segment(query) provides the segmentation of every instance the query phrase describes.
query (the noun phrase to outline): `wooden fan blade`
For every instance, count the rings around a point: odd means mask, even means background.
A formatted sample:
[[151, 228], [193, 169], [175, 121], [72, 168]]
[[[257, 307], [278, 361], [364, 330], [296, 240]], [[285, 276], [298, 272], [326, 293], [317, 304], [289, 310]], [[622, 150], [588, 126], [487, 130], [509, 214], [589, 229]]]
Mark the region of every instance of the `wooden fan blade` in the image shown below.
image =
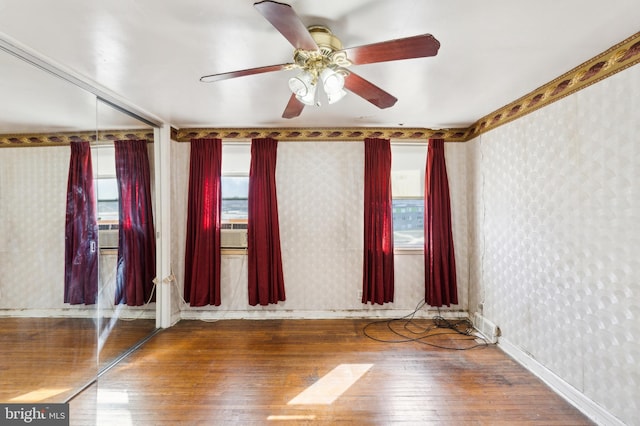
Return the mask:
[[290, 5], [269, 0], [265, 0], [260, 2], [254, 3], [254, 7], [292, 44], [297, 49], [309, 50], [313, 51], [318, 50], [318, 46], [303, 23]]
[[398, 60], [433, 56], [437, 55], [440, 45], [439, 41], [429, 34], [425, 34], [406, 38], [391, 40], [383, 42], [345, 49], [348, 58], [353, 64], [357, 65]]
[[300, 115], [305, 105], [297, 99], [295, 94], [292, 94], [286, 107], [283, 113], [282, 117], [287, 119], [294, 118]]
[[287, 68], [293, 64], [280, 64], [278, 65], [274, 65], [254, 68], [223, 73], [208, 75], [201, 77], [200, 80], [202, 82], [209, 83], [222, 80], [245, 76], [276, 71], [279, 71]]
[[374, 105], [382, 109], [393, 106], [397, 102], [397, 98], [386, 92], [365, 79], [350, 71], [350, 74], [345, 79], [345, 83], [344, 88], [352, 92], [373, 104]]

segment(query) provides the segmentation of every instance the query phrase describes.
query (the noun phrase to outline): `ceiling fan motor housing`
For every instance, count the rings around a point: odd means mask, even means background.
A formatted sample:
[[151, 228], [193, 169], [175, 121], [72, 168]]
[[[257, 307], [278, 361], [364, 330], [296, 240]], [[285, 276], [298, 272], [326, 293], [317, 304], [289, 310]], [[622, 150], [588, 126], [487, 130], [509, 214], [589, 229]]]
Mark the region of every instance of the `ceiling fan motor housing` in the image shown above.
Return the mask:
[[343, 49], [342, 42], [332, 33], [330, 29], [325, 26], [319, 25], [314, 25], [307, 28], [309, 32], [321, 51], [325, 51], [330, 54], [334, 51], [338, 51]]
[[335, 70], [336, 68], [350, 66], [351, 64], [343, 50], [342, 43], [327, 27], [318, 25], [307, 27], [310, 34], [320, 49], [314, 51], [299, 49], [295, 50], [293, 59], [297, 66], [312, 73], [317, 77], [324, 68], [330, 68]]

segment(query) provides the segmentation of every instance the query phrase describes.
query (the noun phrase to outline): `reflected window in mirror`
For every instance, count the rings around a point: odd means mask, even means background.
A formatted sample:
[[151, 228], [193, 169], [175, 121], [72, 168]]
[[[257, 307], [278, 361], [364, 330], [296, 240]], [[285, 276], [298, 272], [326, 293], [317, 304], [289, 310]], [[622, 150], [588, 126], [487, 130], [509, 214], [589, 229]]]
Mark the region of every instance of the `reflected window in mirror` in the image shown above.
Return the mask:
[[113, 145], [99, 145], [92, 147], [92, 157], [96, 160], [93, 162], [94, 174], [94, 180], [96, 191], [97, 210], [99, 234], [99, 245], [101, 249], [114, 249], [118, 247], [119, 201], [118, 185], [115, 168], [115, 149]]
[[95, 181], [98, 194], [97, 200], [98, 214], [98, 218], [99, 222], [110, 222], [114, 221], [117, 222], [118, 218], [118, 205], [119, 201], [118, 192], [117, 181], [115, 177], [97, 177]]
[[113, 145], [105, 145], [101, 146], [96, 146], [92, 148], [92, 156], [94, 159], [94, 176], [96, 192], [98, 217], [99, 223], [110, 223], [114, 221], [117, 223], [119, 214], [118, 209], [118, 187], [115, 166], [115, 151]]

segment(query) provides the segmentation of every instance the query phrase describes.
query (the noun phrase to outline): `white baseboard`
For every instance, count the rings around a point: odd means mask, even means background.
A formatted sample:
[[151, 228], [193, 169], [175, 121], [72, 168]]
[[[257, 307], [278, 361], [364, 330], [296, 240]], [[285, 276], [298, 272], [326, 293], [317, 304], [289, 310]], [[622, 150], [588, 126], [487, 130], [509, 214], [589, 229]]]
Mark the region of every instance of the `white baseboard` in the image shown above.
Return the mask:
[[[257, 320], [266, 319], [337, 319], [348, 318], [387, 319], [400, 318], [413, 314], [412, 310], [341, 310], [331, 311], [271, 310], [262, 310], [258, 309], [254, 310], [232, 311], [213, 310], [210, 306], [205, 309], [191, 308], [182, 308], [180, 315], [180, 319], [189, 320], [212, 320], [235, 319], [253, 319]], [[416, 312], [414, 318], [431, 318], [437, 315], [450, 319], [468, 318], [468, 313], [465, 311], [440, 311], [434, 310], [420, 310]]]
[[[97, 309], [77, 308], [79, 309], [0, 309], [0, 317], [27, 318], [82, 318], [95, 319], [98, 313]], [[101, 310], [100, 313], [101, 318], [107, 318], [116, 317], [129, 320], [132, 319], [152, 319], [156, 317], [155, 309], [145, 309], [126, 307], [116, 311], [112, 310]]]
[[[201, 308], [183, 307], [181, 311], [176, 312], [172, 315], [175, 319], [172, 325], [181, 319], [190, 320], [254, 319], [333, 319], [350, 318], [385, 319], [400, 318], [413, 314], [412, 310], [385, 309], [361, 310], [310, 311], [294, 310], [279, 310], [269, 307], [262, 309], [232, 311], [216, 310], [208, 306]], [[0, 317], [39, 317], [62, 318], [96, 318], [97, 313], [96, 309], [77, 308], [77, 309], [0, 309]], [[156, 309], [137, 309], [121, 305], [121, 308], [114, 307], [109, 310], [102, 310], [99, 315], [103, 318], [117, 317], [124, 319], [155, 319]], [[448, 319], [455, 319], [468, 318], [468, 313], [464, 311], [455, 311], [422, 309], [415, 313], [414, 318], [431, 318], [438, 315]]]
[[590, 399], [583, 393], [549, 370], [518, 347], [503, 337], [499, 338], [498, 347], [511, 357], [544, 382], [555, 392], [562, 397], [588, 417], [599, 425], [606, 426], [624, 426], [624, 423]]
[[4, 309], [0, 310], [0, 317], [18, 317], [25, 318], [29, 317], [34, 318], [96, 318], [96, 309], [78, 308], [76, 309]]

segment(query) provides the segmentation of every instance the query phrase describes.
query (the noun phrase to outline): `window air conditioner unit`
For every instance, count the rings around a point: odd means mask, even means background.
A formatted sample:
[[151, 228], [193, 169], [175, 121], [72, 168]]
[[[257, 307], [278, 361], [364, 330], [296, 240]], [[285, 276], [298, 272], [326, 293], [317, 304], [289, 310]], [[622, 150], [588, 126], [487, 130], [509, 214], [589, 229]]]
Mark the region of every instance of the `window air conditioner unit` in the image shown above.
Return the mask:
[[104, 249], [117, 249], [119, 240], [119, 226], [116, 222], [115, 224], [98, 224], [98, 244], [99, 248]]
[[248, 243], [247, 232], [247, 223], [222, 223], [220, 235], [221, 243], [221, 248], [247, 248]]

